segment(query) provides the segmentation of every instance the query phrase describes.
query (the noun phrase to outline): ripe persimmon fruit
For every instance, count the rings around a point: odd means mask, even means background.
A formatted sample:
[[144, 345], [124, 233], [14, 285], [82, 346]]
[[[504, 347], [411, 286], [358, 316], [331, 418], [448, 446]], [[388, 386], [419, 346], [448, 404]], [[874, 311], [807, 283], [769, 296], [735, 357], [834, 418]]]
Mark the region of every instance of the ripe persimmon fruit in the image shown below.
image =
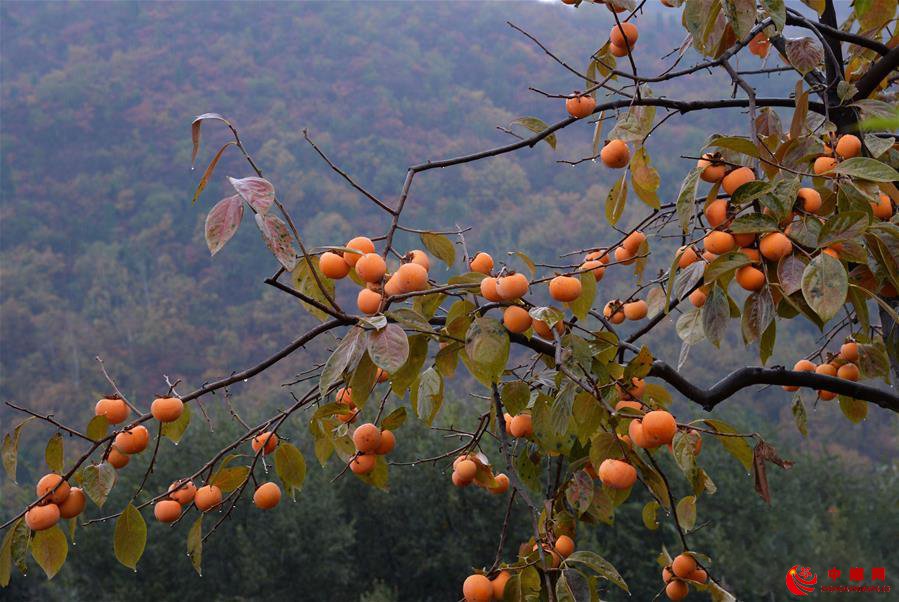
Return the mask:
[[477, 471], [477, 466], [473, 460], [465, 459], [455, 465], [454, 469], [461, 479], [469, 482], [475, 478]]
[[130, 409], [123, 399], [116, 397], [108, 397], [99, 400], [95, 407], [95, 415], [99, 416], [101, 415], [105, 416], [109, 424], [118, 424], [125, 421], [130, 413]]
[[270, 454], [274, 451], [278, 444], [278, 438], [276, 434], [270, 431], [266, 431], [254, 437], [251, 441], [251, 446], [254, 453], [258, 453], [260, 449], [264, 446], [264, 451], [262, 452], [266, 455]]
[[678, 258], [678, 267], [683, 269], [698, 261], [699, 257], [692, 246], [679, 247], [677, 256]]
[[375, 248], [374, 244], [369, 238], [362, 236], [351, 239], [344, 247], [361, 252], [359, 254], [351, 253], [345, 253], [343, 258], [348, 265], [354, 266], [362, 256], [367, 253], [371, 253], [375, 252]]
[[385, 429], [380, 432], [380, 441], [378, 447], [373, 451], [377, 455], [385, 455], [391, 453], [395, 447], [396, 443], [396, 436], [389, 430]]
[[628, 250], [632, 255], [636, 255], [646, 238], [645, 234], [638, 230], [632, 232], [622, 241], [621, 246]]
[[595, 99], [590, 95], [576, 95], [566, 100], [565, 105], [566, 109], [570, 116], [579, 119], [589, 116], [593, 111], [595, 109], [596, 103]]
[[194, 500], [194, 503], [200, 512], [205, 512], [219, 505], [222, 500], [222, 493], [220, 488], [215, 485], [206, 485], [197, 489]]
[[462, 479], [458, 473], [454, 471], [451, 476], [451, 480], [454, 486], [461, 488], [466, 487], [471, 484], [471, 481]]
[[530, 437], [533, 433], [533, 426], [531, 414], [518, 414], [511, 419], [510, 426], [510, 434], [514, 437], [519, 438]]
[[503, 600], [506, 585], [512, 575], [508, 570], [502, 570], [492, 581], [493, 595], [494, 599], [498, 601]]
[[793, 252], [793, 247], [792, 243], [788, 237], [782, 233], [778, 232], [773, 232], [762, 237], [759, 243], [759, 249], [762, 256], [771, 261], [778, 261]]
[[40, 531], [48, 529], [56, 525], [60, 518], [60, 512], [59, 507], [55, 504], [50, 503], [42, 506], [34, 506], [25, 513], [25, 521], [27, 526], [34, 531]]
[[386, 272], [386, 263], [382, 257], [376, 253], [366, 253], [360, 257], [355, 266], [356, 272], [362, 280], [372, 283], [380, 282]]
[[[793, 368], [794, 371], [807, 372], [816, 372], [816, 365], [812, 362], [806, 359], [797, 361]], [[798, 386], [786, 385], [781, 387], [787, 391], [796, 391], [800, 388]]]
[[609, 254], [608, 249], [599, 249], [589, 253], [584, 257], [588, 261], [599, 261], [601, 264], [606, 265], [610, 262], [610, 258]]
[[861, 140], [857, 136], [850, 134], [843, 134], [838, 140], [835, 148], [836, 152], [841, 158], [846, 159], [855, 157], [860, 154], [862, 146]]
[[630, 250], [623, 246], [620, 246], [615, 249], [614, 253], [614, 257], [616, 262], [624, 265], [628, 265], [633, 264], [635, 260], [634, 253], [630, 251]]
[[645, 391], [645, 380], [637, 377], [631, 377], [630, 382], [625, 391], [624, 387], [618, 383], [615, 384], [616, 391], [620, 399], [641, 399]]
[[463, 584], [463, 596], [465, 602], [490, 602], [493, 598], [493, 585], [486, 576], [478, 574], [473, 574], [466, 578]]
[[853, 381], [857, 381], [861, 375], [858, 366], [855, 364], [850, 362], [839, 367], [837, 371], [837, 376], [842, 379]]
[[822, 207], [822, 198], [819, 192], [813, 188], [803, 187], [798, 190], [797, 197], [801, 204], [802, 210], [809, 213], [815, 213]]
[[361, 256], [349, 253], [342, 256], [330, 251], [322, 254], [319, 258], [319, 268], [324, 276], [334, 280], [341, 279], [348, 275], [351, 265], [354, 265], [346, 258], [353, 257], [357, 258]]
[[508, 476], [504, 473], [500, 473], [493, 478], [496, 484], [492, 487], [488, 487], [488, 489], [491, 493], [499, 495], [505, 493], [508, 489], [510, 485], [510, 481]]
[[547, 340], [554, 340], [553, 329], [560, 336], [564, 335], [565, 327], [564, 322], [561, 320], [555, 323], [554, 328], [551, 330], [547, 323], [541, 320], [535, 319], [532, 322], [532, 326], [536, 334], [540, 337]]
[[622, 22], [612, 27], [609, 37], [611, 43], [621, 47], [628, 47], [633, 48], [638, 39], [639, 35], [638, 29], [636, 25], [630, 22]]
[[838, 162], [834, 157], [822, 156], [815, 159], [813, 166], [813, 170], [816, 175], [823, 175], [830, 171], [837, 166]]
[[184, 405], [180, 398], [174, 397], [162, 397], [154, 399], [151, 405], [151, 413], [153, 417], [161, 422], [172, 422], [178, 419], [183, 414]]
[[422, 266], [425, 270], [429, 271], [430, 267], [430, 261], [429, 257], [426, 252], [420, 249], [416, 249], [411, 251], [408, 255], [411, 262]]
[[48, 473], [41, 478], [36, 485], [36, 495], [40, 498], [52, 491], [48, 497], [44, 499], [42, 503], [62, 504], [68, 498], [70, 491], [70, 486], [68, 482], [63, 479], [62, 475], [55, 473]]
[[621, 410], [625, 408], [628, 408], [640, 411], [643, 407], [641, 403], [637, 401], [623, 399], [618, 401], [615, 406], [616, 412]]
[[636, 482], [637, 478], [636, 469], [630, 464], [620, 460], [610, 458], [603, 461], [600, 465], [598, 472], [599, 477], [603, 484], [613, 489], [621, 490], [630, 488]]
[[496, 280], [496, 292], [502, 300], [510, 301], [521, 297], [528, 293], [529, 287], [529, 280], [521, 273], [516, 273], [501, 277]]
[[367, 315], [372, 315], [378, 313], [381, 305], [382, 295], [379, 293], [363, 287], [359, 292], [357, 296], [357, 306], [360, 311]]
[[677, 430], [676, 422], [672, 414], [664, 410], [654, 410], [644, 415], [642, 422], [642, 426], [644, 434], [659, 445], [671, 443]]
[[342, 387], [337, 390], [335, 397], [335, 402], [341, 404], [348, 405], [352, 404], [351, 398], [352, 392], [352, 388], [348, 387]]
[[625, 319], [625, 315], [621, 307], [621, 303], [610, 301], [605, 306], [603, 310], [604, 317], [605, 317], [613, 324], [621, 324]]
[[182, 508], [178, 502], [170, 499], [165, 499], [157, 502], [154, 506], [154, 515], [157, 521], [164, 523], [173, 523], [181, 516]]
[[602, 161], [607, 167], [614, 168], [623, 168], [629, 163], [630, 157], [630, 152], [627, 144], [618, 138], [607, 143], [600, 152], [600, 157]]
[[575, 551], [575, 543], [573, 539], [566, 535], [560, 535], [556, 540], [554, 550], [563, 558], [567, 558]]
[[728, 252], [732, 250], [736, 244], [733, 235], [727, 232], [719, 231], [710, 231], [704, 238], [703, 243], [706, 250], [716, 255], [720, 255]]
[[691, 556], [687, 554], [680, 554], [672, 561], [671, 569], [675, 576], [682, 579], [686, 578], [697, 569], [697, 564], [695, 559]]
[[760, 270], [750, 265], [739, 267], [736, 271], [735, 278], [737, 282], [744, 290], [751, 291], [756, 291], [761, 290], [764, 286], [766, 281], [764, 273]]
[[873, 213], [878, 219], [887, 220], [891, 218], [893, 214], [893, 206], [890, 197], [880, 192], [877, 203], [871, 202], [871, 205]]
[[468, 263], [471, 271], [488, 275], [491, 273], [494, 266], [494, 261], [491, 255], [484, 252], [480, 252]]
[[71, 487], [68, 495], [63, 503], [58, 505], [61, 518], [70, 519], [75, 517], [82, 513], [86, 506], [86, 497], [82, 489], [77, 487]]
[[120, 451], [114, 444], [110, 449], [109, 453], [106, 461], [116, 469], [121, 469], [129, 463], [130, 459], [129, 455]]
[[570, 276], [556, 276], [549, 283], [549, 291], [550, 295], [554, 300], [562, 302], [572, 302], [580, 296], [582, 291], [582, 284], [578, 278]]
[[142, 425], [137, 425], [118, 434], [114, 440], [114, 445], [122, 452], [128, 454], [134, 454], [142, 452], [147, 446], [149, 441], [149, 431]]
[[728, 195], [733, 195], [735, 191], [743, 185], [756, 179], [754, 172], [748, 167], [740, 167], [728, 173], [722, 180], [722, 187]]
[[191, 480], [183, 481], [182, 479], [174, 482], [168, 487], [169, 498], [177, 502], [183, 506], [190, 504], [194, 500], [197, 490], [197, 488]]
[[399, 267], [395, 275], [399, 289], [403, 293], [422, 291], [426, 289], [428, 284], [428, 272], [422, 265], [415, 263], [405, 263]]
[[594, 276], [595, 281], [600, 281], [604, 275], [605, 268], [601, 262], [596, 260], [585, 260], [579, 267], [580, 272], [591, 272]]
[[610, 42], [609, 45], [609, 50], [612, 55], [616, 57], [625, 57], [628, 53], [628, 49], [623, 46], [619, 46]]
[[706, 153], [697, 162], [697, 167], [703, 169], [700, 173], [700, 178], [704, 181], [710, 183], [720, 182], [726, 174], [726, 165], [715, 160], [713, 154]]
[[[752, 233], [743, 233], [739, 234], [734, 234], [734, 238], [735, 242], [742, 250], [751, 245], [755, 242], [756, 238], [756, 234]], [[750, 252], [754, 251], [754, 249], [750, 249]]]
[[503, 324], [510, 332], [517, 333], [524, 333], [531, 327], [533, 320], [527, 310], [520, 306], [515, 305], [511, 305], [504, 310], [503, 315]]
[[727, 221], [728, 201], [724, 199], [716, 199], [710, 203], [705, 209], [704, 212], [708, 225], [712, 228], [717, 228]]
[[708, 579], [708, 575], [706, 571], [701, 568], [697, 568], [688, 578], [689, 580], [694, 581], [701, 583], [705, 583]]
[[859, 358], [858, 344], [852, 341], [845, 343], [841, 346], [839, 354], [840, 358], [848, 362], [857, 362]]
[[487, 300], [493, 302], [497, 302], [502, 300], [502, 298], [497, 291], [497, 279], [489, 276], [481, 280], [480, 288], [481, 295]]
[[265, 510], [271, 509], [277, 506], [281, 499], [281, 489], [275, 482], [266, 482], [259, 486], [254, 493], [253, 500], [256, 507]]
[[700, 288], [690, 293], [688, 297], [689, 301], [694, 307], [699, 308], [703, 307], [707, 300], [707, 293]]
[[356, 455], [350, 463], [350, 469], [356, 474], [363, 475], [371, 473], [374, 469], [376, 464], [376, 456], [369, 454], [359, 454], [361, 455]]
[[352, 437], [354, 445], [358, 451], [369, 454], [374, 453], [380, 444], [381, 436], [381, 432], [379, 428], [372, 423], [365, 423], [356, 428]]
[[689, 586], [683, 581], [675, 579], [667, 584], [665, 589], [666, 597], [673, 602], [678, 602], [686, 598], [689, 593]]
[[637, 300], [623, 304], [623, 309], [626, 319], [631, 320], [640, 320], [646, 317], [648, 313], [648, 303], [644, 300]]

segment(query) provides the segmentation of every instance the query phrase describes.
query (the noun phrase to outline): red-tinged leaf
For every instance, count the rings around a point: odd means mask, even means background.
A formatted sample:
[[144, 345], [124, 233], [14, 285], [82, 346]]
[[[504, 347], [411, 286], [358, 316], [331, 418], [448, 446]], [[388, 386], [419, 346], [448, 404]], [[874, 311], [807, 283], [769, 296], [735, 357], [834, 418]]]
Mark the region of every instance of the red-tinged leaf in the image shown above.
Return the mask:
[[244, 209], [242, 199], [238, 194], [221, 200], [212, 208], [207, 216], [205, 224], [205, 236], [208, 248], [213, 256], [217, 253], [237, 231], [243, 216]]
[[585, 513], [591, 506], [593, 499], [595, 490], [593, 481], [589, 475], [581, 469], [574, 474], [566, 489], [566, 497], [570, 505], [581, 515]]
[[785, 45], [786, 55], [789, 62], [796, 70], [805, 75], [821, 64], [824, 58], [824, 52], [823, 48], [818, 41], [810, 37], [794, 38], [785, 40]]
[[193, 121], [191, 126], [193, 147], [192, 151], [191, 164], [193, 168], [200, 145], [200, 130], [202, 122], [209, 119], [221, 121], [230, 127], [231, 123], [221, 115], [217, 113], [206, 113], [196, 117]]
[[778, 279], [785, 295], [789, 296], [801, 289], [802, 281], [802, 275], [807, 264], [799, 258], [796, 254], [791, 254], [782, 259], [778, 265], [777, 270]]
[[206, 186], [224, 152], [229, 146], [236, 145], [235, 141], [229, 141], [220, 148], [207, 167], [198, 185], [191, 203], [195, 203]]
[[370, 333], [367, 342], [368, 353], [374, 363], [389, 374], [396, 372], [404, 365], [409, 355], [409, 344], [407, 335], [402, 328], [396, 324], [388, 324], [385, 328]]
[[230, 178], [229, 181], [241, 197], [260, 214], [266, 214], [274, 202], [275, 196], [275, 191], [273, 186], [268, 180], [258, 177], [249, 177], [240, 179]]
[[285, 223], [276, 216], [257, 213], [254, 218], [261, 232], [266, 245], [276, 258], [286, 270], [291, 271], [297, 266], [297, 254], [293, 246], [293, 239], [289, 232]]

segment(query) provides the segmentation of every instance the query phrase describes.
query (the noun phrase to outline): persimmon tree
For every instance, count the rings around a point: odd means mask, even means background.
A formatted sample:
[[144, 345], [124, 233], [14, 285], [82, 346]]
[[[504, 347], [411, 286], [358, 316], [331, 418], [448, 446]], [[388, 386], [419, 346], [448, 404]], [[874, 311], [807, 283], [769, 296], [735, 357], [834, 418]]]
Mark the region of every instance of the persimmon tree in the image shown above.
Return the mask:
[[[576, 547], [578, 530], [612, 521], [617, 507], [632, 495], [645, 496], [642, 530], [670, 519], [678, 536], [659, 556], [659, 594], [681, 601], [693, 588], [720, 600], [734, 599], [721, 583], [727, 571], [690, 543], [702, 502], [716, 487], [699, 459], [702, 446], [715, 439], [754, 475], [757, 493], [768, 500], [766, 465], [790, 466], [766, 440], [714, 418], [715, 407], [746, 387], [779, 385], [803, 430], [806, 400], [836, 404], [852, 423], [865, 418], [869, 403], [899, 413], [899, 398], [888, 382], [898, 374], [899, 202], [899, 152], [890, 133], [897, 126], [897, 104], [889, 89], [897, 77], [896, 0], [856, 2], [845, 23], [838, 23], [832, 0], [803, 0], [809, 9], [786, 8], [783, 0], [661, 0], [665, 6], [682, 11], [685, 39], [654, 76], [639, 68], [641, 4], [632, 0], [564, 1], [577, 9], [608, 14], [609, 34], [580, 72], [532, 34], [509, 23], [578, 81], [576, 93], [533, 91], [547, 99], [547, 112], [569, 115], [551, 124], [535, 117], [519, 118], [507, 144], [466, 155], [409, 166], [395, 201], [383, 200], [342, 169], [304, 132], [305, 140], [336, 175], [388, 216], [386, 232], [363, 233], [342, 245], [308, 247], [289, 208], [244, 145], [234, 124], [218, 113], [201, 114], [192, 124], [193, 160], [199, 154], [201, 125], [224, 125], [232, 138], [216, 151], [193, 194], [196, 203], [225, 152], [239, 152], [250, 172], [230, 181], [235, 193], [214, 205], [206, 217], [206, 241], [213, 256], [231, 239], [249, 212], [278, 267], [263, 283], [295, 298], [320, 323], [267, 359], [186, 394], [166, 376], [164, 392], [147, 407], [127, 400], [100, 362], [111, 388], [83, 429], [9, 401], [9, 407], [29, 416], [3, 439], [3, 464], [14, 480], [19, 434], [27, 422], [54, 429], [44, 454], [50, 472], [37, 483], [35, 500], [7, 519], [0, 557], [0, 582], [8, 584], [15, 566], [24, 572], [28, 551], [51, 579], [65, 561], [69, 544], [58, 522], [114, 523], [115, 558], [135, 568], [147, 541], [146, 515], [185, 530], [188, 554], [199, 573], [204, 543], [244, 499], [267, 511], [301, 488], [308, 465], [299, 447], [282, 439], [289, 416], [304, 414], [309, 433], [289, 432], [290, 441], [309, 436], [322, 469], [386, 489], [390, 471], [421, 463], [442, 463], [453, 472], [439, 487], [476, 487], [509, 500], [495, 558], [471, 558], [478, 567], [460, 586], [464, 600], [594, 600], [608, 584], [629, 589], [611, 561]], [[563, 253], [561, 263], [541, 264], [514, 248], [500, 259], [479, 250], [469, 227], [414, 229], [403, 221], [404, 209], [418, 200], [412, 184], [427, 173], [559, 141], [568, 127], [593, 127], [593, 153], [571, 165], [595, 165], [616, 175], [595, 230], [604, 244]], [[190, 423], [192, 403], [213, 392], [245, 382], [301, 349], [327, 340], [330, 356], [291, 382], [292, 403], [254, 426], [229, 407], [243, 433], [205, 462], [168, 477], [172, 485], [154, 492], [145, 489], [159, 453], [171, 453]], [[684, 175], [679, 190], [664, 191], [650, 157], [651, 137], [681, 114], [744, 109], [747, 119], [739, 131], [717, 133], [684, 154]], [[452, 380], [471, 392], [480, 417], [465, 430], [451, 429], [463, 443], [435, 457], [392, 460], [406, 420], [435, 423]], [[720, 344], [728, 328], [738, 328], [746, 345], [757, 345], [760, 365], [739, 367], [711, 386], [689, 381], [679, 371], [692, 345]], [[807, 319], [822, 331], [822, 343], [791, 367], [766, 367], [785, 322]], [[692, 101], [653, 95], [652, 87], [677, 78], [700, 82], [717, 70], [733, 84], [731, 96]], [[152, 454], [149, 466], [124, 509], [100, 509], [133, 454]], [[650, 335], [674, 323], [683, 346], [678, 358], [658, 357]], [[634, 280], [627, 298], [607, 298], [600, 283], [609, 269]], [[510, 516], [521, 511], [534, 526], [526, 542], [506, 541]], [[759, 96], [752, 77], [774, 73], [787, 85], [780, 97]], [[697, 405], [710, 416], [687, 422], [671, 413], [673, 400]], [[742, 71], [735, 66], [738, 55], [751, 53], [778, 65]], [[617, 226], [628, 201], [646, 213], [633, 229]], [[397, 234], [420, 237], [422, 249], [398, 248]], [[692, 494], [676, 500], [672, 484], [681, 479]], [[64, 441], [77, 449], [77, 460], [64, 465]], [[433, 277], [437, 260], [452, 271], [445, 281]], [[665, 237], [681, 239], [675, 254], [666, 251]], [[671, 453], [675, 470], [664, 470], [659, 457]]]

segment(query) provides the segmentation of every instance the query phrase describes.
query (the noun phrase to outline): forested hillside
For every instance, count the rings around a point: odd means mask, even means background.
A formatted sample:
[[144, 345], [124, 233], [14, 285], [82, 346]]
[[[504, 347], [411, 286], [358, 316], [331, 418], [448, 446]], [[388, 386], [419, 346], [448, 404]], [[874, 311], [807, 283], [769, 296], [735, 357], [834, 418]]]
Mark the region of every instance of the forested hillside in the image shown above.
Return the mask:
[[[246, 367], [293, 339], [312, 319], [262, 281], [277, 268], [252, 226], [243, 227], [226, 249], [211, 259], [202, 236], [206, 211], [230, 190], [226, 177], [251, 175], [238, 153], [227, 153], [196, 205], [190, 202], [203, 169], [227, 137], [218, 124], [206, 123], [196, 170], [191, 171], [190, 121], [210, 110], [230, 117], [312, 248], [386, 230], [386, 218], [336, 176], [303, 139], [303, 129], [342, 167], [385, 200], [397, 197], [408, 164], [471, 152], [511, 140], [504, 131], [516, 117], [531, 115], [551, 122], [564, 114], [563, 104], [528, 89], [568, 92], [583, 84], [505, 21], [531, 32], [561, 57], [573, 60], [598, 44], [597, 31], [609, 29], [604, 13], [536, 3], [103, 3], [7, 3], [0, 4], [2, 88], [0, 243], [0, 401], [20, 401], [67, 419], [78, 417], [109, 388], [95, 359], [98, 354], [126, 394], [143, 404], [165, 388], [164, 375], [183, 381], [185, 390]], [[321, 485], [273, 515], [240, 518], [209, 540], [205, 576], [197, 579], [183, 553], [184, 528], [151, 541], [137, 576], [111, 561], [109, 525], [89, 527], [60, 576], [47, 584], [35, 575], [14, 584], [13, 596], [39, 595], [62, 599], [157, 599], [176, 589], [182, 599], [292, 598], [301, 590], [309, 600], [453, 600], [468, 557], [491, 557], [504, 507], [468, 504], [469, 491], [450, 491], [425, 477], [445, 465], [392, 470], [391, 496], [360, 487], [351, 475], [328, 487], [335, 467], [320, 468], [311, 461], [310, 480]], [[898, 522], [896, 504], [880, 504], [898, 491], [895, 458], [899, 443], [895, 418], [874, 406], [862, 424], [825, 420], [840, 410], [807, 399], [810, 447], [796, 457], [797, 432], [788, 394], [773, 388], [743, 392], [718, 410], [737, 424], [749, 414], [764, 417], [765, 437], [799, 465], [771, 478], [777, 519], [753, 493], [751, 480], [722, 475], [716, 500], [744, 525], [768, 524], [765, 537], [706, 529], [725, 579], [743, 599], [780, 599], [782, 577], [794, 554], [814, 549], [817, 562], [881, 561]], [[544, 143], [516, 154], [421, 177], [409, 200], [408, 227], [469, 227], [468, 247], [493, 252], [514, 247], [545, 263], [557, 263], [559, 253], [611, 241], [619, 235], [600, 219], [612, 176], [589, 162], [566, 165], [591, 153], [591, 127], [563, 131], [554, 150]], [[662, 179], [662, 199], [671, 200], [690, 161], [679, 157], [714, 132], [738, 126], [736, 111], [728, 122], [706, 123], [702, 114], [674, 118], [647, 145]], [[291, 400], [281, 383], [324, 358], [327, 350], [311, 348], [230, 394], [250, 418]], [[627, 553], [660, 548], [665, 531], [639, 539], [602, 525], [583, 540], [617, 561], [637, 600], [649, 599], [655, 585], [628, 568]], [[683, 369], [695, 382], [710, 383], [723, 376], [720, 366], [758, 363], [756, 349], [743, 350], [738, 330], [732, 328], [720, 350], [705, 344], [692, 350]], [[205, 400], [215, 432], [196, 413], [184, 446], [201, 459], [232, 428], [222, 395]], [[678, 12], [652, 9], [639, 43], [672, 51], [683, 41]], [[791, 364], [821, 334], [807, 322], [781, 334], [772, 364]], [[728, 97], [728, 82], [702, 73], [692, 84], [664, 84], [652, 92], [689, 98]], [[20, 484], [39, 472], [45, 435], [24, 428], [19, 470]], [[399, 459], [442, 452], [454, 443], [416, 425]], [[657, 344], [676, 365], [680, 344], [672, 321]], [[6, 513], [31, 494], [5, 482], [0, 507]], [[734, 461], [709, 444], [709, 472]], [[467, 416], [464, 409], [446, 409], [436, 422], [444, 426]], [[4, 432], [22, 417], [0, 406]], [[611, 276], [601, 282], [601, 295], [615, 296], [617, 282]], [[301, 416], [292, 422], [302, 448], [306, 426]], [[871, 530], [874, 523], [893, 526], [892, 535]], [[841, 492], [861, 489], [871, 494], [852, 498]], [[641, 503], [629, 508], [638, 523]]]

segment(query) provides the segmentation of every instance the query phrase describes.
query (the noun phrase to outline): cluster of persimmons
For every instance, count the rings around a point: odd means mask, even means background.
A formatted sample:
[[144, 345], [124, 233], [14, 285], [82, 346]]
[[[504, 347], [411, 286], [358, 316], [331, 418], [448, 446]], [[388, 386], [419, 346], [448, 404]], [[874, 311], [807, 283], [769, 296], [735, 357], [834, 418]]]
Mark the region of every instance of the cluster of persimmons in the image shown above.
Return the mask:
[[[811, 372], [852, 381], [857, 381], [860, 377], [860, 371], [858, 367], [859, 352], [857, 343], [850, 340], [843, 344], [838, 354], [830, 354], [829, 360], [818, 365], [808, 359], [801, 359], [794, 365], [793, 370], [803, 372]], [[823, 400], [832, 400], [838, 395], [834, 392], [823, 390], [817, 390], [818, 396]], [[785, 391], [797, 391], [800, 387], [794, 386], [782, 386]]]

